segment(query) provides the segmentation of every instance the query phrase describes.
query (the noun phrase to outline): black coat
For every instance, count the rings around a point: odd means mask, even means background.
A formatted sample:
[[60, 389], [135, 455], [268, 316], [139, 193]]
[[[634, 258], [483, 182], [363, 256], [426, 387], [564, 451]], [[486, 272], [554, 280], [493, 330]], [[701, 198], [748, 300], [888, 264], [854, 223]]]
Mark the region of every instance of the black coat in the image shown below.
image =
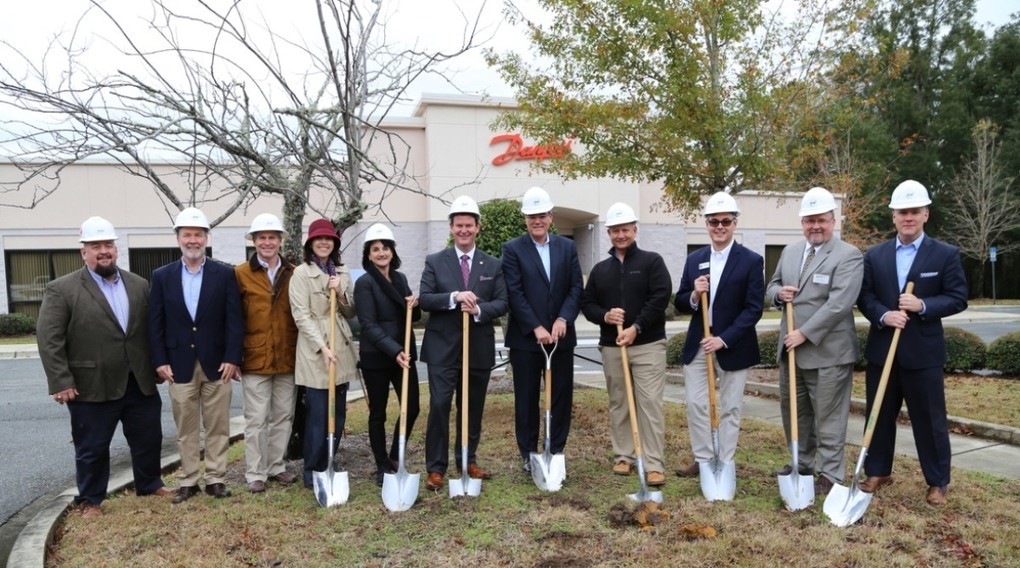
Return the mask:
[[[361, 328], [360, 343], [360, 364], [361, 368], [378, 369], [398, 368], [395, 358], [403, 349], [406, 315], [406, 304], [405, 297], [412, 295], [405, 275], [395, 270], [391, 271], [392, 282], [387, 281], [377, 269], [371, 267], [355, 283], [354, 303]], [[412, 360], [417, 360], [416, 340], [412, 329], [411, 336], [410, 355]], [[411, 320], [416, 321], [421, 319], [421, 307], [414, 307]]]

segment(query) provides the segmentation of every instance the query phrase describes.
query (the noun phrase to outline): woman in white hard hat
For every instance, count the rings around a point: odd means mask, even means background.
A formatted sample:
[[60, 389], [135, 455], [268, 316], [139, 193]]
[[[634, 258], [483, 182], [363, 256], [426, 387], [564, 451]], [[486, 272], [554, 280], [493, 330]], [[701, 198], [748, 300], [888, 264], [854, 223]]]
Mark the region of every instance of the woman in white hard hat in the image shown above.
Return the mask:
[[[348, 383], [357, 375], [357, 356], [351, 330], [346, 319], [354, 316], [353, 284], [348, 268], [340, 263], [339, 248], [341, 241], [329, 219], [318, 219], [311, 224], [304, 246], [304, 262], [294, 270], [290, 285], [291, 310], [299, 331], [295, 369], [295, 384], [306, 387], [303, 480], [306, 487], [313, 488], [313, 471], [325, 471], [327, 465], [328, 369], [330, 362], [336, 363], [336, 432], [343, 432], [346, 415], [346, 395]], [[336, 327], [335, 353], [329, 347], [331, 317]], [[330, 314], [330, 289], [337, 291], [337, 313]]]
[[396, 422], [391, 446], [387, 452], [385, 424], [389, 390], [391, 383], [399, 400], [402, 384], [403, 368], [409, 368], [406, 435], [410, 434], [419, 412], [418, 376], [414, 362], [417, 358], [415, 338], [412, 330], [409, 354], [403, 348], [407, 308], [412, 307], [412, 321], [421, 319], [421, 310], [404, 274], [398, 271], [401, 265], [392, 231], [383, 224], [375, 224], [367, 230], [363, 248], [362, 265], [366, 273], [355, 282], [355, 302], [362, 331], [360, 341], [360, 362], [369, 401], [368, 433], [376, 465], [375, 480], [377, 485], [382, 486], [385, 473], [396, 473], [399, 447], [400, 422]]

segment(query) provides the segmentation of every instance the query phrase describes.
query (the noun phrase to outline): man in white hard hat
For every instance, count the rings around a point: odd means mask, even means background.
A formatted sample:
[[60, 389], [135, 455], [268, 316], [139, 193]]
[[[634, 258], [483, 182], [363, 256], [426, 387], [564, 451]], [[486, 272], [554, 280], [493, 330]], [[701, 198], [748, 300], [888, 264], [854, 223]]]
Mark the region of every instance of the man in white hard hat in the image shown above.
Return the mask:
[[279, 217], [265, 212], [255, 217], [246, 236], [254, 245], [255, 251], [247, 262], [237, 265], [235, 271], [244, 317], [244, 339], [242, 388], [244, 397], [246, 478], [249, 492], [260, 493], [266, 491], [266, 482], [271, 479], [282, 484], [290, 484], [294, 479], [294, 474], [286, 470], [284, 456], [291, 433], [295, 406], [295, 387], [294, 376], [297, 336], [298, 331], [291, 312], [288, 283], [295, 267], [280, 255], [280, 247], [287, 236]]
[[[680, 477], [697, 477], [700, 473], [700, 463], [708, 463], [713, 457], [707, 373], [707, 354], [713, 357], [718, 389], [719, 443], [719, 459], [724, 462], [733, 462], [738, 439], [743, 393], [749, 367], [760, 363], [760, 353], [755, 326], [762, 316], [765, 287], [763, 257], [733, 240], [740, 211], [735, 199], [726, 192], [718, 192], [707, 199], [704, 210], [705, 222], [711, 244], [690, 254], [686, 261], [674, 304], [679, 313], [692, 313], [682, 355], [684, 370], [686, 405], [690, 439], [694, 462], [676, 472]], [[706, 337], [703, 321], [701, 296], [708, 294], [708, 314], [711, 337]]]
[[[898, 347], [864, 466], [867, 477], [859, 486], [871, 494], [881, 486], [892, 483], [892, 469], [898, 412], [905, 400], [908, 409], [920, 466], [927, 486], [926, 501], [934, 506], [947, 504], [947, 490], [950, 480], [951, 451], [946, 414], [943, 367], [947, 359], [942, 319], [967, 309], [968, 288], [958, 249], [925, 234], [924, 226], [928, 219], [930, 200], [925, 186], [913, 180], [906, 180], [894, 190], [889, 206], [896, 231], [895, 239], [870, 247], [864, 259], [864, 280], [857, 305], [871, 323], [865, 354], [868, 363], [866, 375], [867, 408], [870, 413], [894, 330], [902, 329]], [[905, 293], [906, 282], [914, 282], [913, 293]]]
[[230, 493], [225, 484], [229, 441], [229, 415], [232, 380], [239, 380], [244, 330], [237, 281], [232, 267], [206, 258], [210, 226], [206, 216], [196, 208], [189, 207], [179, 213], [173, 226], [183, 258], [162, 267], [153, 272], [149, 310], [149, 326], [154, 365], [159, 378], [168, 382], [174, 418], [178, 432], [178, 448], [181, 458], [180, 485], [173, 498], [173, 503], [181, 503], [199, 492], [199, 454], [200, 424], [205, 428], [205, 492], [217, 498], [229, 497]]
[[[612, 245], [608, 258], [596, 264], [592, 269], [581, 299], [581, 309], [587, 319], [600, 326], [599, 346], [610, 400], [609, 405], [611, 433], [614, 455], [613, 474], [631, 475], [636, 458], [625, 387], [621, 347], [628, 347], [639, 428], [647, 473], [645, 482], [653, 487], [665, 485], [664, 441], [665, 427], [663, 404], [666, 362], [665, 315], [673, 283], [660, 254], [640, 249], [636, 242], [638, 232], [637, 217], [632, 208], [623, 203], [615, 203], [608, 209], [605, 222]], [[618, 324], [623, 326], [623, 333], [618, 332]]]
[[102, 515], [101, 504], [105, 498], [110, 474], [110, 443], [120, 422], [131, 453], [136, 495], [171, 495], [161, 480], [160, 463], [162, 432], [160, 417], [162, 402], [156, 386], [156, 375], [152, 367], [146, 318], [149, 297], [148, 286], [144, 279], [117, 266], [117, 237], [112, 223], [100, 217], [91, 217], [82, 224], [80, 233], [81, 253], [85, 265], [82, 269], [52, 281], [46, 287], [37, 323], [37, 341], [51, 396], [57, 403], [68, 407], [75, 453], [78, 495], [74, 500], [81, 508], [84, 517], [90, 518]]
[[530, 474], [530, 454], [538, 451], [541, 383], [546, 361], [543, 351], [555, 348], [551, 361], [552, 379], [550, 450], [552, 454], [562, 454], [570, 429], [573, 386], [573, 352], [577, 342], [574, 321], [579, 313], [583, 281], [578, 257], [573, 240], [550, 234], [553, 218], [553, 204], [547, 192], [539, 187], [532, 187], [523, 195], [521, 209], [527, 229], [527, 233], [503, 244], [501, 260], [509, 298], [510, 310], [505, 340], [513, 370], [515, 405], [515, 434], [524, 472]]
[[493, 320], [507, 312], [507, 293], [500, 260], [476, 248], [476, 239], [481, 228], [479, 207], [470, 197], [462, 196], [454, 200], [449, 215], [453, 246], [427, 256], [420, 284], [420, 307], [430, 313], [426, 326], [420, 357], [428, 366], [430, 405], [426, 435], [426, 467], [428, 474], [426, 485], [431, 490], [441, 490], [449, 463], [449, 417], [454, 394], [458, 401], [458, 424], [461, 406], [462, 312], [470, 314], [469, 340], [468, 464], [461, 464], [461, 431], [457, 428], [454, 453], [458, 471], [465, 466], [471, 478], [488, 479], [492, 475], [477, 464], [476, 453], [480, 438], [485, 398], [491, 369], [495, 361], [495, 338]]
[[[780, 406], [788, 443], [790, 432], [789, 399], [789, 366], [785, 363], [788, 351], [795, 349], [799, 442], [799, 473], [803, 475], [819, 474], [815, 487], [816, 496], [825, 497], [835, 482], [841, 481], [845, 475], [844, 451], [854, 364], [859, 353], [853, 310], [863, 276], [863, 257], [858, 249], [834, 236], [836, 203], [831, 193], [819, 186], [806, 191], [800, 203], [800, 219], [805, 240], [786, 246], [767, 289], [766, 298], [783, 310], [776, 361], [780, 363]], [[795, 331], [787, 333], [786, 318], [793, 316]], [[772, 473], [788, 476], [792, 470], [789, 465]], [[788, 302], [792, 302], [793, 314], [786, 308]]]

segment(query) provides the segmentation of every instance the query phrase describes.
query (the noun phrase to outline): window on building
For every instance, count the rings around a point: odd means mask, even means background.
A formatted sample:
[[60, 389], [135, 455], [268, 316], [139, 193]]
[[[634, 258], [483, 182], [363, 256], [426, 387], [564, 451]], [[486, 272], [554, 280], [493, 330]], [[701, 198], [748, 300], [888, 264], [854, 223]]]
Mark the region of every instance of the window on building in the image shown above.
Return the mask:
[[766, 245], [765, 256], [765, 278], [766, 284], [771, 280], [779, 263], [782, 252], [785, 247], [782, 245]]
[[[131, 272], [143, 277], [147, 280], [151, 280], [152, 273], [157, 269], [167, 264], [181, 259], [181, 251], [179, 247], [168, 247], [166, 248], [133, 248], [129, 250]], [[206, 252], [206, 257], [212, 257], [212, 247], [207, 247]]]
[[82, 257], [79, 249], [49, 250], [9, 251], [5, 252], [6, 274], [8, 289], [8, 313], [25, 313], [37, 319], [46, 284], [50, 281], [79, 269], [83, 266]]

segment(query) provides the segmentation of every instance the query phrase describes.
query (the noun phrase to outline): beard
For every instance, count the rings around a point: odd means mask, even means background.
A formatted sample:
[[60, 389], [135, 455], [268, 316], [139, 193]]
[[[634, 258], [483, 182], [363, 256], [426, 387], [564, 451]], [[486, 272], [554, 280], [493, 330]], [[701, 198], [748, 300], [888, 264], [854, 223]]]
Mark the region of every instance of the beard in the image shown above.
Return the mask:
[[94, 270], [96, 274], [103, 278], [109, 278], [117, 274], [117, 265], [112, 263], [108, 265], [97, 265]]

